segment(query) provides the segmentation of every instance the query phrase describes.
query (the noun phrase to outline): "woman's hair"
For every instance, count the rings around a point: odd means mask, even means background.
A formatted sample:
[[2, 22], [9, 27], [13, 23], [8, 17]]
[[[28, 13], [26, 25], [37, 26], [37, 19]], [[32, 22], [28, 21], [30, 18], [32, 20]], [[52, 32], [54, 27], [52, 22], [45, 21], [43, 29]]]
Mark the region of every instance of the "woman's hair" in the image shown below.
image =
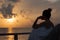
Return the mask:
[[51, 8], [47, 8], [49, 9], [44, 10], [42, 16], [44, 16], [48, 19], [50, 19], [51, 15], [52, 8], [51, 10]]

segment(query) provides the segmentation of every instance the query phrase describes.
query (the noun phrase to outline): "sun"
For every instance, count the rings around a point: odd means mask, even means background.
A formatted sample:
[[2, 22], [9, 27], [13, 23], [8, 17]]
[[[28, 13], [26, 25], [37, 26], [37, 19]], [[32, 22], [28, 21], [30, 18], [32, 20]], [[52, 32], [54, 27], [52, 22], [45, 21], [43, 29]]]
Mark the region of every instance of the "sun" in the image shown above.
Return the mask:
[[8, 19], [7, 18], [7, 22], [14, 22], [14, 19], [12, 18]]
[[8, 18], [10, 19], [6, 19], [4, 20], [8, 23], [12, 23], [11, 24], [15, 22], [16, 19], [14, 18]]

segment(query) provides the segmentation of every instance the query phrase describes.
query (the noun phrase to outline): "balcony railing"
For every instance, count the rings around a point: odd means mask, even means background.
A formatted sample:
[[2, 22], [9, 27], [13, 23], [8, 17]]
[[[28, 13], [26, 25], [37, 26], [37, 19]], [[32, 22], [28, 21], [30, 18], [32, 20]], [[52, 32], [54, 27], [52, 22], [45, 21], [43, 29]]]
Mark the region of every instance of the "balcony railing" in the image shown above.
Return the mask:
[[26, 35], [31, 33], [29, 32], [25, 33], [6, 33], [0, 34], [0, 36], [4, 36], [13, 35], [14, 36], [14, 40], [18, 40], [18, 35]]

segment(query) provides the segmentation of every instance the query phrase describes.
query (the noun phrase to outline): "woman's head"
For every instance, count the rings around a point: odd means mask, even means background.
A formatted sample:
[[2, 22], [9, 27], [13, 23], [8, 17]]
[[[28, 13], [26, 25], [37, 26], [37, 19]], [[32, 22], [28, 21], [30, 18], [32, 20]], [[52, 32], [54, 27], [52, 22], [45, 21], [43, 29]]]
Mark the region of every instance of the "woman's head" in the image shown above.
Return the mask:
[[46, 19], [50, 19], [51, 15], [52, 8], [51, 10], [51, 8], [47, 8], [49, 9], [44, 10], [42, 16], [44, 16]]

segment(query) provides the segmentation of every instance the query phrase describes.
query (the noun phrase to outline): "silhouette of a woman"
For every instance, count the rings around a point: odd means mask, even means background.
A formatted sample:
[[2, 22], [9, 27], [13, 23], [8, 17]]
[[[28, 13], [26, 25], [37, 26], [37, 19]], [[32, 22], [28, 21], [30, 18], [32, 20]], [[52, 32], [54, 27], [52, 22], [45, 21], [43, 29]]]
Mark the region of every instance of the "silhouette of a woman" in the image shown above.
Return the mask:
[[[37, 17], [37, 18], [32, 27], [33, 29], [31, 34], [29, 38], [29, 40], [45, 40], [45, 39], [53, 28], [54, 26], [52, 22], [50, 21], [51, 13], [52, 9], [51, 8], [47, 8], [49, 9], [44, 10], [42, 16]], [[45, 20], [45, 21], [39, 24], [37, 24], [37, 23], [39, 19], [44, 20]]]

